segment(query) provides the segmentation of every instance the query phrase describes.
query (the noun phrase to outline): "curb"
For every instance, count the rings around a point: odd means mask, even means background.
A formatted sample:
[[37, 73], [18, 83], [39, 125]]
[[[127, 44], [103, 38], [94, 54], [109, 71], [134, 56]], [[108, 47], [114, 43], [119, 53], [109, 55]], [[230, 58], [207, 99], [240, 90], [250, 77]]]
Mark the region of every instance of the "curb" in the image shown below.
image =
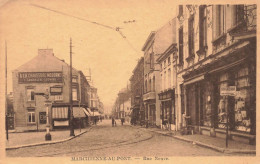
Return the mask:
[[153, 132], [166, 136], [172, 137], [176, 139], [184, 141], [190, 143], [195, 144], [199, 146], [207, 148], [223, 153], [233, 154], [237, 153], [248, 154], [256, 154], [256, 150], [248, 150], [232, 149], [228, 149], [219, 147], [212, 145], [211, 145], [197, 141], [193, 141], [180, 136], [176, 136], [168, 134], [163, 133], [163, 132], [151, 130], [152, 129], [147, 129], [148, 131]]
[[11, 147], [7, 147], [4, 149], [9, 150], [17, 149], [21, 148], [30, 147], [36, 146], [47, 145], [59, 143], [65, 142], [77, 137], [78, 137], [83, 134], [87, 132], [93, 128], [91, 126], [90, 128], [74, 136], [72, 136], [68, 138], [62, 140], [52, 141], [43, 142], [39, 143], [31, 144], [16, 146]]

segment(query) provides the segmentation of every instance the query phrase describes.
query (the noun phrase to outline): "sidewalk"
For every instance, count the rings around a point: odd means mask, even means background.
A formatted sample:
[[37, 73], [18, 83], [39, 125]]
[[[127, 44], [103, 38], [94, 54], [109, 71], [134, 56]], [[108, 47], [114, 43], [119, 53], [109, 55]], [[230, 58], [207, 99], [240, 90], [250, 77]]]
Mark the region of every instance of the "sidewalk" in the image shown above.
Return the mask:
[[[26, 147], [40, 145], [57, 143], [66, 141], [71, 139], [74, 138], [73, 135], [71, 138], [70, 134], [70, 130], [65, 129], [67, 130], [62, 130], [50, 131], [51, 137], [52, 135], [52, 140], [50, 141], [45, 141], [45, 136], [46, 132], [45, 131], [41, 132], [31, 132], [13, 133], [9, 133], [8, 135], [9, 137], [8, 142], [6, 139], [6, 149], [14, 149], [22, 147]], [[80, 129], [75, 129], [74, 132], [75, 136], [76, 137], [90, 130], [92, 128], [90, 127], [86, 127], [88, 128]]]
[[211, 136], [197, 134], [191, 135], [181, 135], [174, 132], [176, 131], [169, 131], [156, 128], [147, 128], [148, 131], [150, 131], [164, 135], [168, 136], [184, 141], [204, 147], [206, 147], [220, 152], [227, 153], [239, 153], [256, 154], [256, 146], [243, 143], [231, 140], [228, 141], [228, 148], [226, 148], [226, 140], [222, 138], [214, 137], [209, 137]]

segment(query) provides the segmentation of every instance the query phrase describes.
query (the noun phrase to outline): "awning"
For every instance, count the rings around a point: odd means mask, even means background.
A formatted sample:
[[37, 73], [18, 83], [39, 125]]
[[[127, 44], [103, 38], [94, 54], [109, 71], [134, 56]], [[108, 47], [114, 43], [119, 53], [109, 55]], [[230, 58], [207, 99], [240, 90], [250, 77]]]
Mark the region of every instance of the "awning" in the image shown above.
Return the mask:
[[91, 116], [90, 109], [89, 108], [85, 109], [87, 108], [83, 108], [84, 113], [88, 116]]
[[186, 85], [194, 83], [200, 81], [204, 79], [204, 75], [202, 75], [191, 79], [185, 80], [187, 82], [184, 82], [184, 85]]
[[68, 118], [68, 107], [52, 107], [52, 118], [55, 119]]
[[84, 110], [86, 108], [80, 107], [73, 107], [73, 114], [74, 118], [82, 118], [86, 117]]
[[93, 111], [95, 112], [91, 112], [91, 116], [100, 116], [99, 112]]

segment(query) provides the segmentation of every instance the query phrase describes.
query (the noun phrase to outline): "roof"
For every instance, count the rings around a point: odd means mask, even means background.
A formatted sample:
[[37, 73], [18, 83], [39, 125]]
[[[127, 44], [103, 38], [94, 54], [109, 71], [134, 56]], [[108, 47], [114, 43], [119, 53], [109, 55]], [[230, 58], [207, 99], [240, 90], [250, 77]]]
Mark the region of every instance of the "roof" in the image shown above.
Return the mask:
[[[43, 50], [39, 49], [39, 54], [29, 61], [12, 71], [27, 72], [47, 72], [58, 71], [62, 71], [63, 67], [69, 67], [69, 64], [66, 63], [62, 60], [53, 55], [53, 53], [47, 52], [47, 54], [42, 53]], [[77, 71], [74, 67], [73, 70], [73, 71]]]
[[143, 52], [146, 48], [148, 44], [148, 43], [152, 42], [151, 41], [154, 37], [156, 32], [154, 31], [152, 31], [149, 35], [142, 49]]

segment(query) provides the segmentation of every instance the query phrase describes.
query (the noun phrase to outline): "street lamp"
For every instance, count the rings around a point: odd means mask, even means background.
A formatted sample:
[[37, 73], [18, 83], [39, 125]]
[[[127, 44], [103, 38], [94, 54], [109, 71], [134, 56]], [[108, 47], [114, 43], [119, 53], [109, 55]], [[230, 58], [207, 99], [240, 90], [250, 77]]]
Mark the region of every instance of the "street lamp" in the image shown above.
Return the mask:
[[45, 138], [46, 142], [47, 140], [51, 140], [50, 128], [49, 119], [49, 110], [52, 104], [52, 103], [49, 99], [49, 94], [47, 89], [46, 92], [44, 95], [45, 99], [46, 98], [45, 102], [46, 110], [46, 133]]

